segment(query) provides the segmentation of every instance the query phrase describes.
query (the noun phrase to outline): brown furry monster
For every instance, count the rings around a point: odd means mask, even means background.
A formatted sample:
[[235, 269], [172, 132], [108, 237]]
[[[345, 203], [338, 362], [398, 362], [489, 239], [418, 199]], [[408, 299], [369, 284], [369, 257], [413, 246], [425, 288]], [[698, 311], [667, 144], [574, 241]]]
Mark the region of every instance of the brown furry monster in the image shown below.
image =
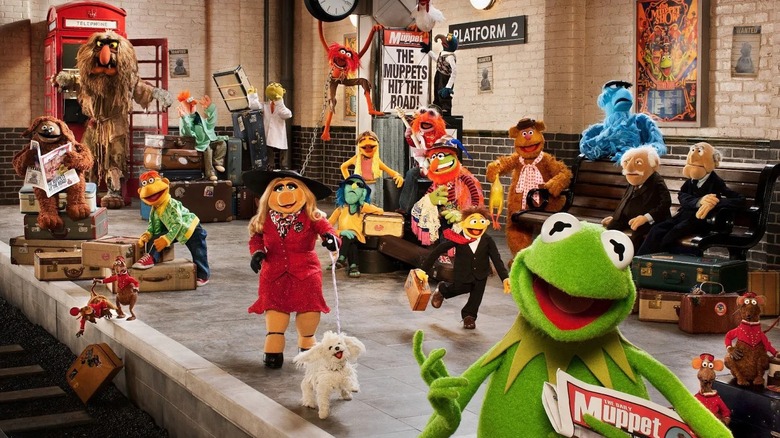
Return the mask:
[[[72, 144], [72, 150], [65, 155], [63, 163], [65, 167], [75, 169], [79, 177], [79, 182], [65, 189], [67, 196], [67, 204], [66, 211], [69, 217], [74, 220], [84, 219], [90, 215], [91, 210], [85, 199], [85, 175], [93, 166], [93, 156], [89, 149], [76, 141], [72, 132], [64, 122], [56, 118], [48, 116], [42, 116], [35, 119], [30, 126], [22, 135], [38, 142], [40, 146], [41, 154], [45, 154], [69, 142]], [[34, 194], [39, 205], [40, 211], [37, 222], [42, 229], [55, 230], [63, 227], [63, 222], [58, 213], [58, 199], [56, 195], [48, 197], [45, 191], [34, 187]], [[37, 151], [25, 146], [21, 151], [17, 152], [13, 157], [12, 164], [17, 174], [23, 178], [26, 173], [27, 168], [33, 166], [37, 161]]]
[[533, 229], [521, 227], [511, 222], [510, 215], [515, 212], [527, 209], [526, 196], [531, 189], [542, 188], [548, 190], [550, 194], [549, 202], [544, 209], [552, 212], [559, 211], [567, 199], [560, 193], [569, 187], [572, 174], [566, 165], [548, 153], [543, 152], [545, 141], [542, 132], [546, 129], [543, 121], [523, 118], [514, 126], [509, 129], [509, 136], [514, 139], [515, 152], [508, 156], [503, 156], [488, 164], [486, 178], [491, 184], [498, 176], [512, 171], [511, 184], [508, 197], [506, 229], [507, 243], [513, 256], [519, 251], [531, 244]]
[[[742, 320], [740, 325], [726, 334], [725, 341], [728, 353], [725, 358], [724, 364], [737, 379], [737, 384], [743, 386], [764, 384], [764, 372], [768, 369], [769, 359], [767, 353], [776, 356], [778, 352], [772, 345], [761, 328], [760, 319], [761, 311], [760, 306], [764, 306], [765, 300], [763, 296], [757, 296], [751, 291], [736, 299]], [[736, 345], [732, 344], [736, 338]]]
[[[96, 158], [97, 176], [90, 179], [99, 181], [109, 174], [126, 173], [129, 150], [128, 141], [129, 126], [128, 115], [132, 109], [133, 100], [145, 109], [156, 99], [164, 110], [172, 104], [172, 98], [169, 93], [141, 80], [138, 71], [138, 64], [134, 48], [127, 39], [112, 31], [94, 33], [78, 50], [76, 58], [79, 72], [73, 87], [74, 78], [63, 71], [54, 80], [59, 86], [78, 89], [78, 99], [83, 111], [90, 118], [82, 141], [92, 150]], [[109, 208], [121, 208], [124, 204], [121, 192], [121, 182], [116, 178], [106, 178], [108, 194], [101, 199], [101, 206]]]

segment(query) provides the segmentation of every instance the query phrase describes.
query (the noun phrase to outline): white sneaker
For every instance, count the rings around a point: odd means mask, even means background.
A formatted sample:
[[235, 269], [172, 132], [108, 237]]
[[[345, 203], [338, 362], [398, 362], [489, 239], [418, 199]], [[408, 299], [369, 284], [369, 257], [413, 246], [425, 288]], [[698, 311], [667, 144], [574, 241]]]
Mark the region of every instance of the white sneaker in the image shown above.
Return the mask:
[[209, 280], [207, 279], [197, 279], [196, 284], [197, 287], [199, 287], [207, 285], [209, 282]]

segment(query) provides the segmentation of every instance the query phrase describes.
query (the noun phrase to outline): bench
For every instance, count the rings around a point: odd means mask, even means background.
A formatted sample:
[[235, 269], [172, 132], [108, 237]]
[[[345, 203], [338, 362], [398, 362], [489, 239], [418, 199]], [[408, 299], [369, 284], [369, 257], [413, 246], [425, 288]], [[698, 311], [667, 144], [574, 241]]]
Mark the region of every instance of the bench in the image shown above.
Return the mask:
[[[689, 236], [680, 242], [681, 246], [695, 254], [702, 254], [706, 249], [714, 247], [726, 248], [731, 259], [746, 260], [747, 251], [759, 242], [765, 233], [775, 182], [780, 174], [780, 164], [734, 163], [722, 163], [715, 171], [726, 183], [729, 188], [742, 194], [746, 199], [745, 207], [739, 210], [721, 209], [712, 212], [707, 220], [713, 224], [714, 230], [705, 235]], [[562, 210], [588, 222], [600, 223], [603, 218], [612, 215], [624, 193], [628, 184], [622, 173], [622, 168], [611, 161], [590, 161], [580, 155], [572, 169], [573, 176], [566, 203]], [[663, 176], [672, 198], [672, 215], [679, 209], [678, 192], [686, 179], [681, 172], [686, 160], [662, 159], [658, 172]], [[542, 223], [553, 213], [534, 210], [513, 213], [510, 220], [521, 226], [533, 226], [537, 235]]]

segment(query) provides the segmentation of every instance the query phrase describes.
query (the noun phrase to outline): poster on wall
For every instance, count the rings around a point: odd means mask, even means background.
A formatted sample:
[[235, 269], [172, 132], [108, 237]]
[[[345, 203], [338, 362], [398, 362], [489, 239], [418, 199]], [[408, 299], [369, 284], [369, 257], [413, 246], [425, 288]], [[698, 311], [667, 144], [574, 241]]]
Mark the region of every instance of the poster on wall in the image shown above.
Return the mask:
[[706, 61], [703, 57], [707, 38], [702, 32], [706, 27], [703, 22], [708, 15], [705, 0], [636, 0], [635, 20], [636, 50], [635, 78], [636, 112], [648, 113], [661, 126], [679, 126], [698, 127], [703, 126], [704, 111], [700, 97], [703, 92], [706, 96]]
[[760, 44], [761, 42], [761, 26], [734, 26], [733, 33], [731, 55], [731, 69], [732, 77], [757, 77], [758, 75]]
[[413, 111], [419, 106], [429, 105], [430, 75], [430, 64], [429, 57], [421, 51], [420, 43], [430, 44], [430, 34], [426, 32], [411, 31], [403, 29], [383, 29], [380, 76], [381, 82], [381, 98], [379, 106], [380, 110], [386, 112], [391, 112], [398, 108], [408, 111]]
[[189, 77], [189, 62], [188, 49], [169, 49], [169, 67], [170, 77], [173, 78]]
[[492, 55], [490, 56], [477, 57], [477, 74], [478, 92], [479, 94], [492, 93], [493, 89], [493, 64]]
[[[354, 120], [357, 114], [357, 90], [358, 86], [343, 86], [344, 92], [344, 117], [349, 120]], [[357, 37], [356, 33], [344, 34], [344, 46], [352, 49], [358, 52], [357, 45]], [[347, 73], [347, 78], [356, 78], [358, 75], [357, 71], [352, 73]]]

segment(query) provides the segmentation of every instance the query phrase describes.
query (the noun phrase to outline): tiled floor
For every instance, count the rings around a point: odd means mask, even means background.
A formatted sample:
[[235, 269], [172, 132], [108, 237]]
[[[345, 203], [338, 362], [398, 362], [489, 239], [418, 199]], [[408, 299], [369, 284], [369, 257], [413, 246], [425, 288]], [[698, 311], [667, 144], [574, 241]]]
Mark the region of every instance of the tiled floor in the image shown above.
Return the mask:
[[[447, 300], [440, 309], [429, 308], [424, 312], [411, 312], [402, 286], [407, 272], [365, 275], [359, 279], [348, 278], [343, 271], [336, 271], [339, 305], [338, 314], [335, 307], [335, 291], [329, 270], [324, 276], [325, 298], [333, 310], [322, 318], [319, 331], [336, 330], [338, 317], [343, 331], [358, 337], [367, 347], [367, 353], [360, 358], [358, 372], [361, 390], [351, 402], [333, 400], [331, 417], [319, 421], [316, 411], [299, 406], [302, 372], [290, 363], [296, 352], [296, 338], [293, 323], [287, 331], [286, 363], [280, 370], [265, 369], [261, 360], [265, 332], [264, 317], [246, 313], [257, 294], [257, 277], [249, 268], [247, 221], [236, 221], [229, 223], [203, 224], [207, 231], [212, 278], [208, 285], [193, 291], [142, 294], [136, 307], [137, 317], [316, 425], [338, 437], [415, 437], [433, 411], [426, 398], [427, 388], [419, 376], [419, 369], [411, 353], [411, 338], [417, 329], [425, 331], [425, 350], [441, 347], [447, 348], [446, 362], [452, 374], [460, 373], [502, 337], [514, 320], [517, 310], [510, 296], [503, 294], [497, 277], [490, 278], [475, 331], [463, 330], [459, 315], [465, 296]], [[699, 385], [689, 361], [704, 351], [724, 355], [723, 335], [689, 335], [680, 331], [676, 325], [639, 322], [634, 314], [620, 326], [625, 337], [660, 360], [681, 378], [692, 393]], [[138, 236], [147, 228], [136, 207], [109, 212], [109, 235]], [[5, 242], [23, 233], [22, 217], [15, 206], [0, 206], [0, 239]], [[464, 413], [458, 436], [474, 436], [482, 397], [481, 390]], [[509, 257], [501, 232], [495, 236], [505, 260]], [[324, 267], [330, 263], [327, 251], [317, 247]], [[189, 257], [186, 246], [176, 245], [177, 257]], [[769, 338], [780, 347], [780, 330], [772, 330]], [[655, 391], [651, 389], [653, 400], [665, 403]]]

